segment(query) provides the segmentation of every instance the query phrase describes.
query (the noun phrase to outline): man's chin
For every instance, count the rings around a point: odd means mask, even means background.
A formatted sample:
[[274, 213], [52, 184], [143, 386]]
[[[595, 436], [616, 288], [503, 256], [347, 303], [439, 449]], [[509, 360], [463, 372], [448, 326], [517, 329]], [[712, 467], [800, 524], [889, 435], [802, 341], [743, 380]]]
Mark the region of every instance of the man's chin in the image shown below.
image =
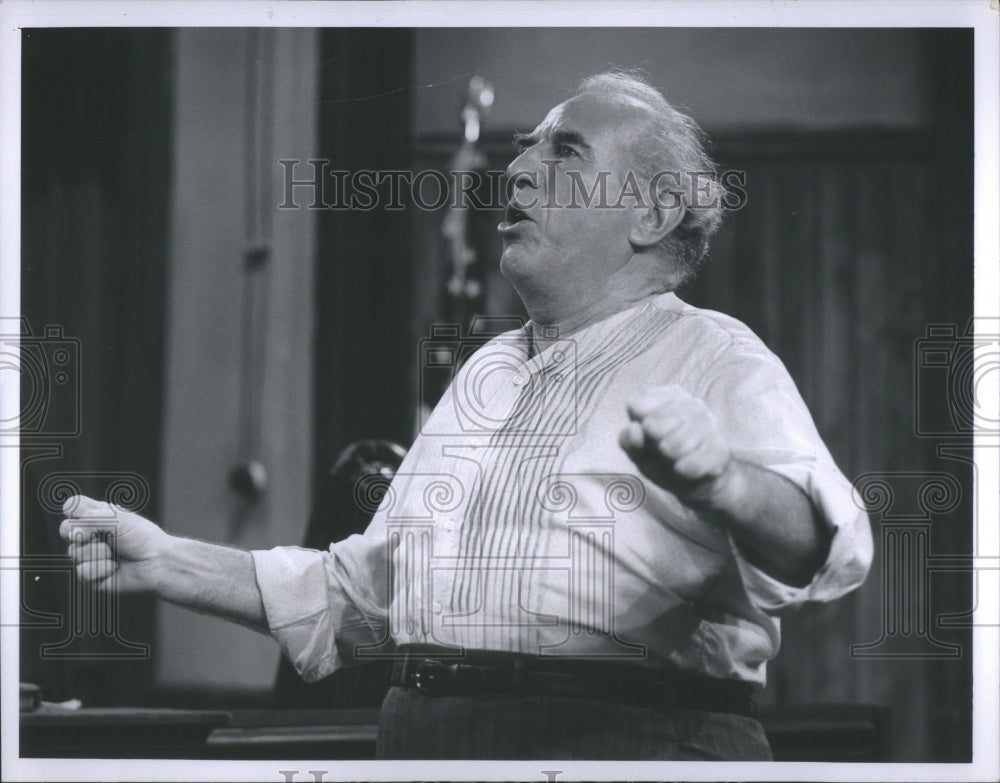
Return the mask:
[[504, 247], [503, 251], [500, 258], [499, 268], [501, 273], [508, 282], [515, 284], [517, 280], [521, 280], [530, 267], [521, 248], [515, 243]]
[[553, 293], [547, 290], [549, 281], [540, 266], [538, 259], [524, 253], [519, 252], [514, 248], [506, 248], [501, 257], [499, 267], [501, 273], [517, 294], [524, 305], [530, 311], [534, 303], [540, 300], [547, 300]]

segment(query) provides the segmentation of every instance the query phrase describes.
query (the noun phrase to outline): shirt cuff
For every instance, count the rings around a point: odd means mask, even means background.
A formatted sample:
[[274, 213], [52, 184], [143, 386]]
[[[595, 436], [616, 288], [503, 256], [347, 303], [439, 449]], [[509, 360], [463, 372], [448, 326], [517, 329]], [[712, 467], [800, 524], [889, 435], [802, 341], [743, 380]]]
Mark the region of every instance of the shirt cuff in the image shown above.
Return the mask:
[[296, 547], [277, 547], [270, 550], [255, 550], [251, 553], [270, 633], [300, 675], [308, 682], [314, 682], [330, 674], [342, 665], [335, 644], [328, 597], [324, 552]]
[[868, 513], [855, 504], [849, 484], [835, 467], [826, 468], [807, 463], [766, 465], [766, 468], [789, 479], [810, 498], [817, 513], [832, 533], [829, 553], [826, 560], [806, 586], [792, 586], [779, 581], [748, 561], [730, 534], [730, 541], [746, 591], [755, 605], [764, 612], [774, 614], [794, 605], [810, 601], [831, 601], [851, 591], [863, 582], [871, 565], [873, 545]]

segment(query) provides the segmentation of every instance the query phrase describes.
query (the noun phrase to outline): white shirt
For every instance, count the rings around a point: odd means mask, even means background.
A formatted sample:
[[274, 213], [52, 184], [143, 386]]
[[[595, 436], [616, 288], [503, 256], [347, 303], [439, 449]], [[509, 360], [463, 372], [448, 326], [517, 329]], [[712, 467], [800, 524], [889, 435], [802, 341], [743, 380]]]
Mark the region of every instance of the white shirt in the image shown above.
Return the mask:
[[[727, 316], [691, 307], [670, 293], [552, 342], [529, 358], [529, 327], [494, 338], [467, 360], [416, 439], [366, 532], [335, 543], [325, 553], [287, 546], [252, 553], [270, 630], [305, 680], [319, 679], [343, 665], [392, 651], [394, 644], [421, 643], [552, 656], [619, 658], [652, 667], [672, 666], [716, 677], [765, 682], [765, 662], [777, 653], [781, 634], [776, 612], [799, 602], [832, 600], [861, 584], [872, 560], [872, 540], [867, 514], [854, 502], [850, 484], [837, 469], [785, 367], [745, 325]], [[735, 456], [785, 476], [805, 492], [833, 534], [828, 560], [804, 588], [782, 584], [747, 562], [728, 535], [642, 476], [616, 441], [628, 419], [625, 400], [640, 387], [677, 384], [704, 401], [721, 422]]]

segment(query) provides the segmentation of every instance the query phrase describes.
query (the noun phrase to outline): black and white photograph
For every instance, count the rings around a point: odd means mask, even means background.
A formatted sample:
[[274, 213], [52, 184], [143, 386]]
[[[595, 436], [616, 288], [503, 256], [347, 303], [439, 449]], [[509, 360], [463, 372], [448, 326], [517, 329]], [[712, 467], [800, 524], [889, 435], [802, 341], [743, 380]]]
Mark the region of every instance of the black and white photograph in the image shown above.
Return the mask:
[[983, 2], [820, 3], [320, 2], [13, 2], [0, 5], [0, 484], [3, 780], [466, 780], [997, 780], [998, 705], [1000, 413], [999, 11]]

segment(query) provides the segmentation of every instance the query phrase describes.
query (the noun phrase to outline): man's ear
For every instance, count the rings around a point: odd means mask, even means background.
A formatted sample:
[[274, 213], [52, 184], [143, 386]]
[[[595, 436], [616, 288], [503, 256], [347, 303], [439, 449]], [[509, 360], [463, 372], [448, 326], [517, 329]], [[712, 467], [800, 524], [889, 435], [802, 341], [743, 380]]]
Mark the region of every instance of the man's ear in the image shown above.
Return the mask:
[[678, 198], [677, 204], [664, 204], [654, 203], [636, 210], [629, 234], [629, 241], [633, 246], [644, 247], [649, 247], [658, 243], [673, 231], [681, 222], [685, 214], [685, 207]]

